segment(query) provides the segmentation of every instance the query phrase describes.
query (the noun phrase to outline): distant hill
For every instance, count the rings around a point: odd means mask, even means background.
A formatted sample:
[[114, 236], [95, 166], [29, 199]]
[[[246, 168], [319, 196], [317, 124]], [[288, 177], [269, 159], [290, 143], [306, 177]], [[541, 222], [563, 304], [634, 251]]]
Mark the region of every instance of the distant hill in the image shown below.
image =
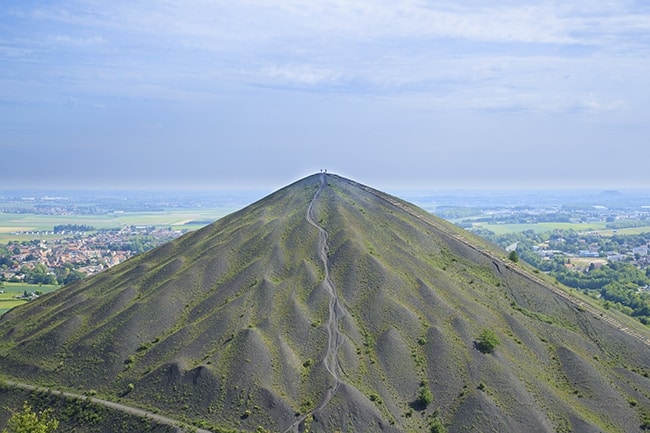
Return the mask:
[[617, 190], [604, 190], [599, 193], [599, 196], [603, 197], [614, 198], [619, 198], [623, 196], [623, 195], [624, 194]]
[[[274, 432], [304, 431], [307, 425], [312, 432], [400, 432], [433, 431], [443, 425], [448, 432], [634, 432], [650, 426], [650, 354], [647, 331], [639, 325], [614, 323], [607, 314], [574, 299], [517, 263], [509, 262], [502, 251], [404, 201], [334, 174], [317, 174], [304, 178], [225, 218], [88, 279], [73, 284], [7, 313], [0, 320], [0, 370], [16, 380], [94, 392], [215, 430], [256, 431], [260, 426]], [[482, 351], [477, 338], [486, 329], [499, 340], [493, 352]]]

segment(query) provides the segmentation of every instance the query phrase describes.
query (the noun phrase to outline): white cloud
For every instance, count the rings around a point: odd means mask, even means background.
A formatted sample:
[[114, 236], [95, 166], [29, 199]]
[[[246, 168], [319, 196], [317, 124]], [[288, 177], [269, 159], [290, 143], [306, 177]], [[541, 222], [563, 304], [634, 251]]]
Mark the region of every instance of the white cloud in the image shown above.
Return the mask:
[[13, 60], [23, 58], [31, 55], [34, 51], [34, 49], [15, 46], [3, 45], [0, 44], [0, 58], [13, 59]]
[[56, 35], [48, 37], [50, 41], [57, 44], [67, 44], [75, 46], [80, 46], [84, 47], [96, 45], [106, 42], [102, 36], [84, 37], [74, 37], [66, 35]]
[[340, 78], [340, 74], [335, 73], [331, 70], [326, 68], [319, 68], [306, 64], [299, 65], [273, 65], [263, 68], [262, 72], [262, 76], [267, 76], [270, 80], [282, 82], [299, 83], [311, 85], [324, 84], [331, 84], [336, 82]]
[[[636, 11], [632, 2], [599, 2], [594, 0], [517, 2], [508, 0], [455, 2], [436, 0], [336, 0], [307, 2], [302, 0], [241, 0], [237, 2], [208, 0], [178, 2], [174, 0], [97, 2], [78, 0], [31, 10], [19, 3], [11, 12], [37, 29], [42, 21], [49, 32], [44, 39], [61, 51], [73, 47], [84, 60], [82, 67], [70, 64], [50, 68], [54, 72], [90, 86], [95, 77], [102, 88], [139, 93], [147, 85], [158, 90], [144, 92], [192, 99], [201, 87], [207, 92], [251, 84], [280, 87], [386, 95], [420, 95], [422, 99], [448, 106], [482, 109], [486, 107], [525, 106], [532, 110], [570, 109], [580, 105], [596, 110], [638, 106], [637, 88], [647, 85], [647, 53], [650, 37], [650, 12]], [[17, 58], [46, 48], [28, 35], [21, 35], [0, 48], [0, 56]], [[586, 94], [592, 95], [589, 103], [583, 101]], [[568, 86], [564, 76], [573, 77]], [[101, 56], [92, 50], [101, 47]]]

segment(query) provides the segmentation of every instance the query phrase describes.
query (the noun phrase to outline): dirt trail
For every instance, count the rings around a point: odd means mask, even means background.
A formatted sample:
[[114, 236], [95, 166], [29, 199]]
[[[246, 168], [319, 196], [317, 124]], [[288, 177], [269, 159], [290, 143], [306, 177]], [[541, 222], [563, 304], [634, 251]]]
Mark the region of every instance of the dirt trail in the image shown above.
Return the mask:
[[151, 420], [160, 424], [167, 425], [173, 427], [176, 433], [192, 432], [201, 433], [213, 433], [209, 431], [186, 425], [180, 421], [176, 420], [141, 409], [123, 404], [98, 398], [64, 391], [54, 390], [50, 388], [40, 387], [14, 381], [6, 380], [3, 382], [9, 386], [31, 391], [43, 391], [48, 392], [55, 396], [58, 395], [65, 398], [81, 399], [90, 401], [90, 402], [126, 413]]
[[343, 339], [343, 337], [339, 330], [338, 321], [345, 316], [345, 309], [340, 305], [336, 288], [330, 276], [329, 269], [330, 267], [328, 253], [328, 234], [326, 230], [319, 225], [314, 215], [314, 206], [326, 184], [326, 175], [322, 172], [320, 186], [309, 205], [306, 215], [307, 222], [319, 231], [319, 239], [318, 254], [322, 262], [324, 269], [324, 276], [323, 285], [329, 295], [328, 318], [325, 325], [328, 338], [327, 348], [323, 360], [323, 365], [330, 374], [333, 382], [325, 391], [322, 401], [316, 408], [309, 413], [304, 415], [287, 429], [285, 433], [292, 431], [299, 432], [299, 426], [310, 416], [315, 416], [327, 406], [337, 391], [341, 383], [338, 366], [338, 351]]

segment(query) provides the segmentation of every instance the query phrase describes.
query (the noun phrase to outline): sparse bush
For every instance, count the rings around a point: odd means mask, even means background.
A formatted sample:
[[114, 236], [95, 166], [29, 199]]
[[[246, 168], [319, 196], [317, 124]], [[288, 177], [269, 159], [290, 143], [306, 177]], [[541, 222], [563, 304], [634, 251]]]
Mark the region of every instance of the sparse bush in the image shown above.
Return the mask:
[[307, 413], [312, 408], [314, 404], [312, 399], [308, 398], [305, 398], [301, 403], [299, 410], [300, 410], [300, 413]]
[[2, 433], [47, 433], [55, 431], [58, 427], [59, 421], [51, 417], [51, 409], [36, 413], [27, 402], [24, 402], [22, 412], [14, 412], [7, 423], [7, 429], [2, 430]]
[[650, 430], [650, 415], [646, 414], [644, 414], [640, 428], [641, 430], [646, 431]]
[[433, 395], [431, 391], [428, 386], [428, 381], [422, 381], [417, 393], [416, 404], [424, 409], [433, 401]]
[[479, 335], [475, 343], [478, 350], [484, 353], [491, 353], [495, 350], [496, 346], [500, 344], [500, 341], [497, 336], [492, 330], [488, 329], [484, 329]]
[[440, 419], [440, 418], [436, 416], [436, 417], [433, 418], [429, 424], [429, 429], [430, 433], [446, 433], [447, 431], [444, 425]]

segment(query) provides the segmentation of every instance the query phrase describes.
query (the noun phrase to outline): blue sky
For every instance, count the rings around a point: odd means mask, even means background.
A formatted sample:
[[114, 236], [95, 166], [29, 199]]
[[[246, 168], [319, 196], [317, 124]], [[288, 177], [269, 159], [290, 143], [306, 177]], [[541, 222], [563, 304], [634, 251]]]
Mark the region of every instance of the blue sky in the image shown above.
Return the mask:
[[9, 0], [0, 6], [0, 185], [5, 188], [35, 187], [120, 188], [277, 188], [324, 168], [379, 188], [547, 188], [570, 187], [609, 188], [650, 187], [650, 3], [643, 1], [545, 1], [483, 0], [451, 1], [381, 0], [283, 1], [157, 0], [67, 0], [51, 1]]

